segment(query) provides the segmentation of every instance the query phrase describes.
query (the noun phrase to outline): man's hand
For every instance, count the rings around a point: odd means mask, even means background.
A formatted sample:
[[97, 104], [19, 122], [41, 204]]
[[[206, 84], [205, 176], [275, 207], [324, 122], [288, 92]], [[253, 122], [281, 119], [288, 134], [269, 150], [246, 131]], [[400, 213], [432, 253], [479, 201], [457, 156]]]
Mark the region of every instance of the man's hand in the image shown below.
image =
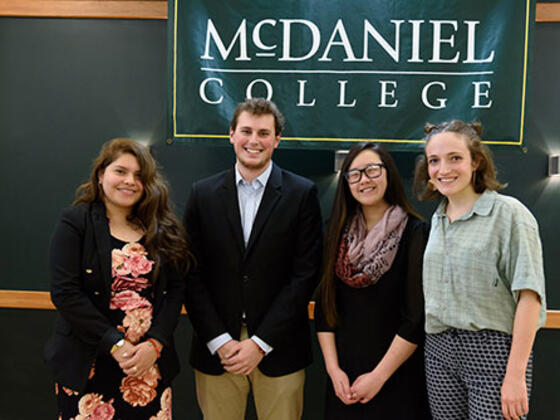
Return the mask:
[[239, 352], [240, 348], [240, 342], [237, 340], [233, 340], [233, 339], [227, 342], [217, 349], [217, 352], [220, 358], [222, 363]]
[[249, 375], [265, 356], [261, 352], [260, 348], [252, 339], [246, 339], [239, 342], [239, 349], [236, 354], [228, 358], [222, 360], [222, 364], [225, 370], [234, 374]]

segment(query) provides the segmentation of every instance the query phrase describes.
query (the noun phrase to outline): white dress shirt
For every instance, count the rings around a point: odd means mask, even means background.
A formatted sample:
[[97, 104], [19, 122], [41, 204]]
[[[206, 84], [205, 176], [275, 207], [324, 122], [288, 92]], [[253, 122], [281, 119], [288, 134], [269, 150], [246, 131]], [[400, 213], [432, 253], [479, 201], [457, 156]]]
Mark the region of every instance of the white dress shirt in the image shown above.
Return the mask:
[[[242, 228], [245, 246], [247, 246], [258, 209], [264, 193], [265, 188], [272, 170], [272, 161], [263, 173], [258, 176], [252, 183], [245, 181], [240, 173], [236, 163], [235, 170], [235, 177]], [[233, 339], [230, 334], [226, 332], [211, 340], [207, 344], [212, 355], [224, 344]], [[254, 334], [251, 338], [267, 355], [274, 349]]]

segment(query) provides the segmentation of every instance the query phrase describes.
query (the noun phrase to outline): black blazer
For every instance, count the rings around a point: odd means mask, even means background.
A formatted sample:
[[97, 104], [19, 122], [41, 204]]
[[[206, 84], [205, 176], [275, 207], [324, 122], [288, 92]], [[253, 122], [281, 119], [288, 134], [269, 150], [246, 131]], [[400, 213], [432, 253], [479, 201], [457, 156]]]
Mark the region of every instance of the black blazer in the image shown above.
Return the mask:
[[[46, 344], [44, 354], [45, 360], [52, 370], [56, 381], [63, 385], [80, 392], [85, 389], [89, 372], [97, 353], [109, 354], [112, 345], [124, 337], [109, 320], [109, 305], [111, 281], [111, 244], [109, 227], [104, 205], [98, 202], [88, 204], [81, 204], [65, 211], [53, 234], [50, 248], [51, 298], [58, 311], [54, 333]], [[184, 279], [170, 264], [162, 263], [155, 286], [152, 324], [146, 335], [160, 341], [164, 346], [158, 365], [164, 383], [169, 382], [179, 372], [179, 363], [173, 340], [173, 333], [177, 324], [185, 288]]]
[[186, 307], [195, 331], [190, 360], [194, 368], [211, 375], [224, 372], [217, 354], [211, 356], [206, 343], [226, 331], [235, 339], [239, 339], [243, 312], [249, 335], [255, 334], [274, 349], [259, 364], [260, 371], [270, 376], [280, 376], [294, 372], [308, 365], [312, 358], [307, 306], [319, 277], [321, 250], [321, 219], [316, 187], [311, 181], [279, 168], [274, 164], [260, 204], [246, 249], [243, 240], [234, 168], [195, 183], [190, 193], [185, 215], [185, 224], [199, 268], [187, 280]]

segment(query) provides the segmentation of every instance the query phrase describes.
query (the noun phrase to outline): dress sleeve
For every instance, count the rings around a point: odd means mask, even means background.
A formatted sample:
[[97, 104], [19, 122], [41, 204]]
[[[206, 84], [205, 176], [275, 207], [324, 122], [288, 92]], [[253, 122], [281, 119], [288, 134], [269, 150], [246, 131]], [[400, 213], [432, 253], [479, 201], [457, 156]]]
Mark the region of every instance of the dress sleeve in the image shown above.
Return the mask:
[[401, 321], [397, 334], [404, 339], [410, 342], [418, 344], [421, 342], [424, 332], [424, 303], [422, 287], [422, 272], [423, 256], [428, 236], [428, 228], [427, 224], [416, 220], [411, 227], [408, 240], [406, 261], [407, 265], [402, 278], [400, 311]]

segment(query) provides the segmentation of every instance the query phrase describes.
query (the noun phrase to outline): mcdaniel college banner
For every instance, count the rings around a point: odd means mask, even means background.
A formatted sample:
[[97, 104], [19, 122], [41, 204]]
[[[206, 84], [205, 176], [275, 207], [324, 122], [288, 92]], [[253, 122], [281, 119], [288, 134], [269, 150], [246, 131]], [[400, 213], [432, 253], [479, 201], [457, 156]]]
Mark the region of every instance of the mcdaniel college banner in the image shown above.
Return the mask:
[[418, 149], [422, 141], [424, 125], [452, 119], [479, 120], [484, 126], [483, 138], [489, 144], [523, 146], [524, 119], [526, 112], [528, 63], [535, 5], [534, 0], [363, 0], [339, 1], [301, 0], [169, 0], [170, 111], [169, 136], [175, 142], [190, 141], [227, 144], [229, 123], [235, 105], [248, 97], [265, 97], [275, 101], [288, 120], [282, 138], [284, 147], [347, 148], [354, 142], [363, 140], [384, 142], [391, 149]]

